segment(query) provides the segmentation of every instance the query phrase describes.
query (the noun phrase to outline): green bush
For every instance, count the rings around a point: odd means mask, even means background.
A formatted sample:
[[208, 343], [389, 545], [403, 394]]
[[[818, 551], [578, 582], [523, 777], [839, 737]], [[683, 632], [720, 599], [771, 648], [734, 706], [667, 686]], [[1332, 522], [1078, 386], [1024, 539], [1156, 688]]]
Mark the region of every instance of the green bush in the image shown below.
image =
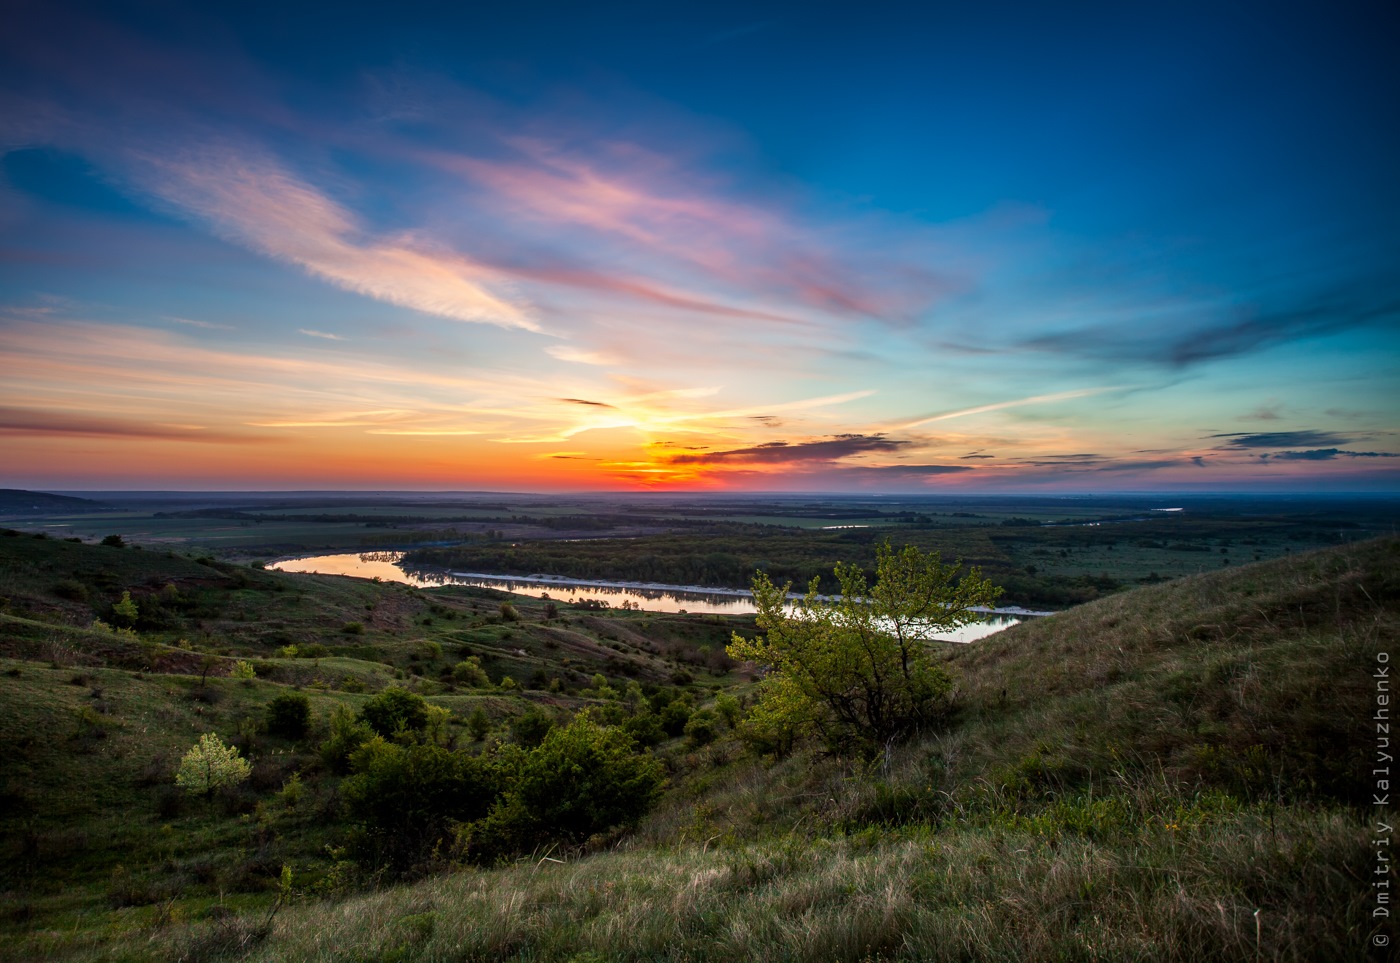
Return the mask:
[[480, 665], [479, 658], [475, 656], [471, 656], [458, 663], [453, 667], [452, 676], [454, 682], [459, 685], [477, 688], [482, 688], [490, 685], [490, 679]]
[[284, 693], [273, 698], [267, 706], [266, 730], [271, 734], [294, 740], [303, 738], [309, 729], [311, 714], [309, 697], [302, 693]]
[[349, 771], [351, 756], [364, 744], [374, 737], [375, 733], [346, 706], [338, 705], [333, 709], [329, 721], [330, 735], [320, 746], [320, 753], [323, 761], [332, 772], [343, 774]]
[[56, 583], [51, 590], [54, 595], [64, 599], [81, 602], [88, 599], [88, 588], [81, 582], [69, 578]]
[[689, 743], [693, 746], [702, 746], [711, 742], [715, 739], [718, 729], [719, 717], [712, 709], [702, 709], [693, 713], [685, 725], [683, 731]]
[[481, 707], [476, 707], [467, 719], [466, 723], [468, 731], [474, 740], [479, 741], [485, 738], [491, 728], [491, 720]]
[[682, 735], [691, 715], [691, 709], [689, 705], [680, 699], [665, 704], [658, 712], [659, 724], [668, 737], [676, 737]]
[[498, 795], [496, 773], [489, 760], [457, 753], [434, 745], [397, 746], [377, 736], [359, 748], [350, 759], [352, 774], [340, 784], [346, 815], [358, 825], [353, 846], [363, 860], [401, 873], [428, 861], [449, 839], [452, 826], [485, 816]]
[[648, 711], [644, 711], [626, 719], [622, 723], [622, 728], [640, 745], [646, 747], [654, 747], [666, 740], [666, 734], [661, 725], [660, 719], [656, 713]]
[[360, 712], [360, 717], [376, 734], [390, 739], [399, 733], [417, 733], [425, 730], [428, 720], [427, 703], [423, 698], [402, 688], [396, 686], [388, 688], [365, 703]]
[[124, 540], [120, 534], [111, 534], [104, 537], [101, 541], [100, 545], [122, 548], [125, 544]]
[[553, 715], [536, 706], [530, 706], [512, 721], [510, 726], [512, 737], [516, 743], [526, 748], [538, 747], [556, 724]]
[[488, 817], [469, 829], [471, 854], [480, 859], [498, 858], [511, 851], [524, 851], [553, 838], [575, 843], [617, 826], [634, 823], [650, 809], [660, 792], [664, 781], [662, 764], [648, 753], [638, 752], [632, 739], [620, 729], [600, 726], [584, 713], [565, 726], [552, 729], [538, 748], [516, 755], [513, 772], [502, 774], [507, 790]]

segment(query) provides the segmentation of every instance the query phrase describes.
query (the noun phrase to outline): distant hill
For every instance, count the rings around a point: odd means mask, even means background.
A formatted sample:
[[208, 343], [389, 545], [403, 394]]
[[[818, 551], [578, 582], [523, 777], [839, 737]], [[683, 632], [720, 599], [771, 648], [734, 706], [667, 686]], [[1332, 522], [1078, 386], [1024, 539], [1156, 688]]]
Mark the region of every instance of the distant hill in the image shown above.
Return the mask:
[[110, 506], [89, 499], [14, 489], [0, 489], [0, 516], [45, 515], [53, 514], [94, 512], [110, 510]]

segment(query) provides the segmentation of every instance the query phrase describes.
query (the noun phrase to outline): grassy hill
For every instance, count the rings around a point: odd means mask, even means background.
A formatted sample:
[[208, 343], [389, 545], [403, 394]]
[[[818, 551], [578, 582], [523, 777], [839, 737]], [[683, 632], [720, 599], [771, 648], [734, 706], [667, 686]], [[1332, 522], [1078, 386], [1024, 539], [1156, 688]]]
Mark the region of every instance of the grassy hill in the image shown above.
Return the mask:
[[[619, 690], [630, 680], [704, 704], [721, 688], [744, 694], [747, 679], [718, 655], [733, 620], [563, 610], [553, 619], [535, 602], [504, 618], [497, 595], [275, 573], [156, 553], [16, 536], [0, 538], [0, 704], [5, 950], [20, 959], [477, 960], [1364, 959], [1372, 932], [1371, 722], [1376, 656], [1400, 638], [1400, 540], [1386, 539], [1157, 584], [1096, 602], [942, 653], [961, 681], [951, 723], [868, 764], [801, 750], [785, 759], [753, 758], [729, 729], [707, 744], [675, 737], [655, 747], [671, 778], [665, 796], [639, 826], [492, 868], [464, 867], [407, 884], [368, 888], [343, 876], [338, 786], [308, 740], [285, 740], [259, 727], [268, 700], [299, 686], [320, 726], [334, 704], [356, 705], [395, 682], [450, 710], [460, 746], [473, 749], [462, 720], [484, 707], [500, 740], [530, 704], [563, 713], [610, 702], [591, 687], [597, 671]], [[177, 755], [210, 729], [243, 747], [255, 770], [241, 791], [211, 801], [185, 799], [170, 782]], [[127, 591], [142, 613], [131, 634], [93, 627]], [[490, 686], [454, 685], [451, 668], [470, 653], [483, 662]], [[227, 676], [238, 659], [256, 667], [253, 680]], [[281, 867], [291, 867], [290, 891], [277, 902]]]
[[108, 511], [110, 506], [92, 499], [13, 489], [0, 489], [0, 517], [19, 517], [37, 515], [73, 514]]

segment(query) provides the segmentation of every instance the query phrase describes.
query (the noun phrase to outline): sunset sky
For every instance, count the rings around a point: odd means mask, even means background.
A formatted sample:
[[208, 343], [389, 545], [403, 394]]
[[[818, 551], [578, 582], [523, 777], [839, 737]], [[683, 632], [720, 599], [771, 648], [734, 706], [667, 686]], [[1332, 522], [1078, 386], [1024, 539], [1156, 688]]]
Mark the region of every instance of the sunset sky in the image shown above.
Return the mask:
[[0, 38], [0, 488], [976, 491], [1400, 491], [1400, 34], [1392, 1], [1368, 3], [455, 3], [451, 4], [7, 2]]

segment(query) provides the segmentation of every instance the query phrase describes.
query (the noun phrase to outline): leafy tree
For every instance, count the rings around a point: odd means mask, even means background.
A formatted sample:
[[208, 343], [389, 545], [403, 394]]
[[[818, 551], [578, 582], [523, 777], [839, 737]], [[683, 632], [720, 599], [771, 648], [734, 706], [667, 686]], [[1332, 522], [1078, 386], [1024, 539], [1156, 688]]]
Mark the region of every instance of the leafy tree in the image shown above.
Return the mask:
[[311, 713], [309, 698], [304, 693], [284, 693], [278, 695], [269, 702], [267, 709], [267, 729], [269, 733], [294, 740], [303, 738], [309, 728]]
[[132, 599], [129, 591], [123, 591], [121, 600], [113, 605], [114, 620], [128, 627], [134, 625], [139, 615], [139, 610], [136, 602]]
[[454, 666], [452, 674], [453, 681], [457, 684], [475, 688], [482, 688], [490, 685], [490, 680], [480, 664], [479, 657], [475, 656], [469, 656]]
[[241, 757], [237, 747], [224, 745], [215, 733], [206, 733], [183, 757], [176, 774], [176, 784], [191, 795], [208, 795], [219, 788], [236, 785], [247, 779], [251, 772], [251, 764]]
[[815, 578], [806, 596], [790, 611], [786, 608], [788, 585], [778, 588], [761, 572], [753, 580], [758, 625], [767, 635], [748, 640], [736, 635], [727, 650], [733, 658], [758, 663], [770, 670], [760, 687], [760, 701], [746, 724], [762, 739], [784, 743], [810, 729], [822, 737], [831, 748], [870, 752], [934, 722], [944, 712], [953, 683], [949, 672], [930, 658], [929, 643], [947, 631], [977, 620], [973, 607], [992, 605], [1001, 592], [974, 567], [961, 573], [961, 563], [944, 564], [938, 552], [926, 554], [911, 545], [896, 553], [887, 543], [877, 548], [876, 582], [871, 588], [859, 567], [839, 563], [834, 570], [842, 593], [833, 601], [819, 597]]

